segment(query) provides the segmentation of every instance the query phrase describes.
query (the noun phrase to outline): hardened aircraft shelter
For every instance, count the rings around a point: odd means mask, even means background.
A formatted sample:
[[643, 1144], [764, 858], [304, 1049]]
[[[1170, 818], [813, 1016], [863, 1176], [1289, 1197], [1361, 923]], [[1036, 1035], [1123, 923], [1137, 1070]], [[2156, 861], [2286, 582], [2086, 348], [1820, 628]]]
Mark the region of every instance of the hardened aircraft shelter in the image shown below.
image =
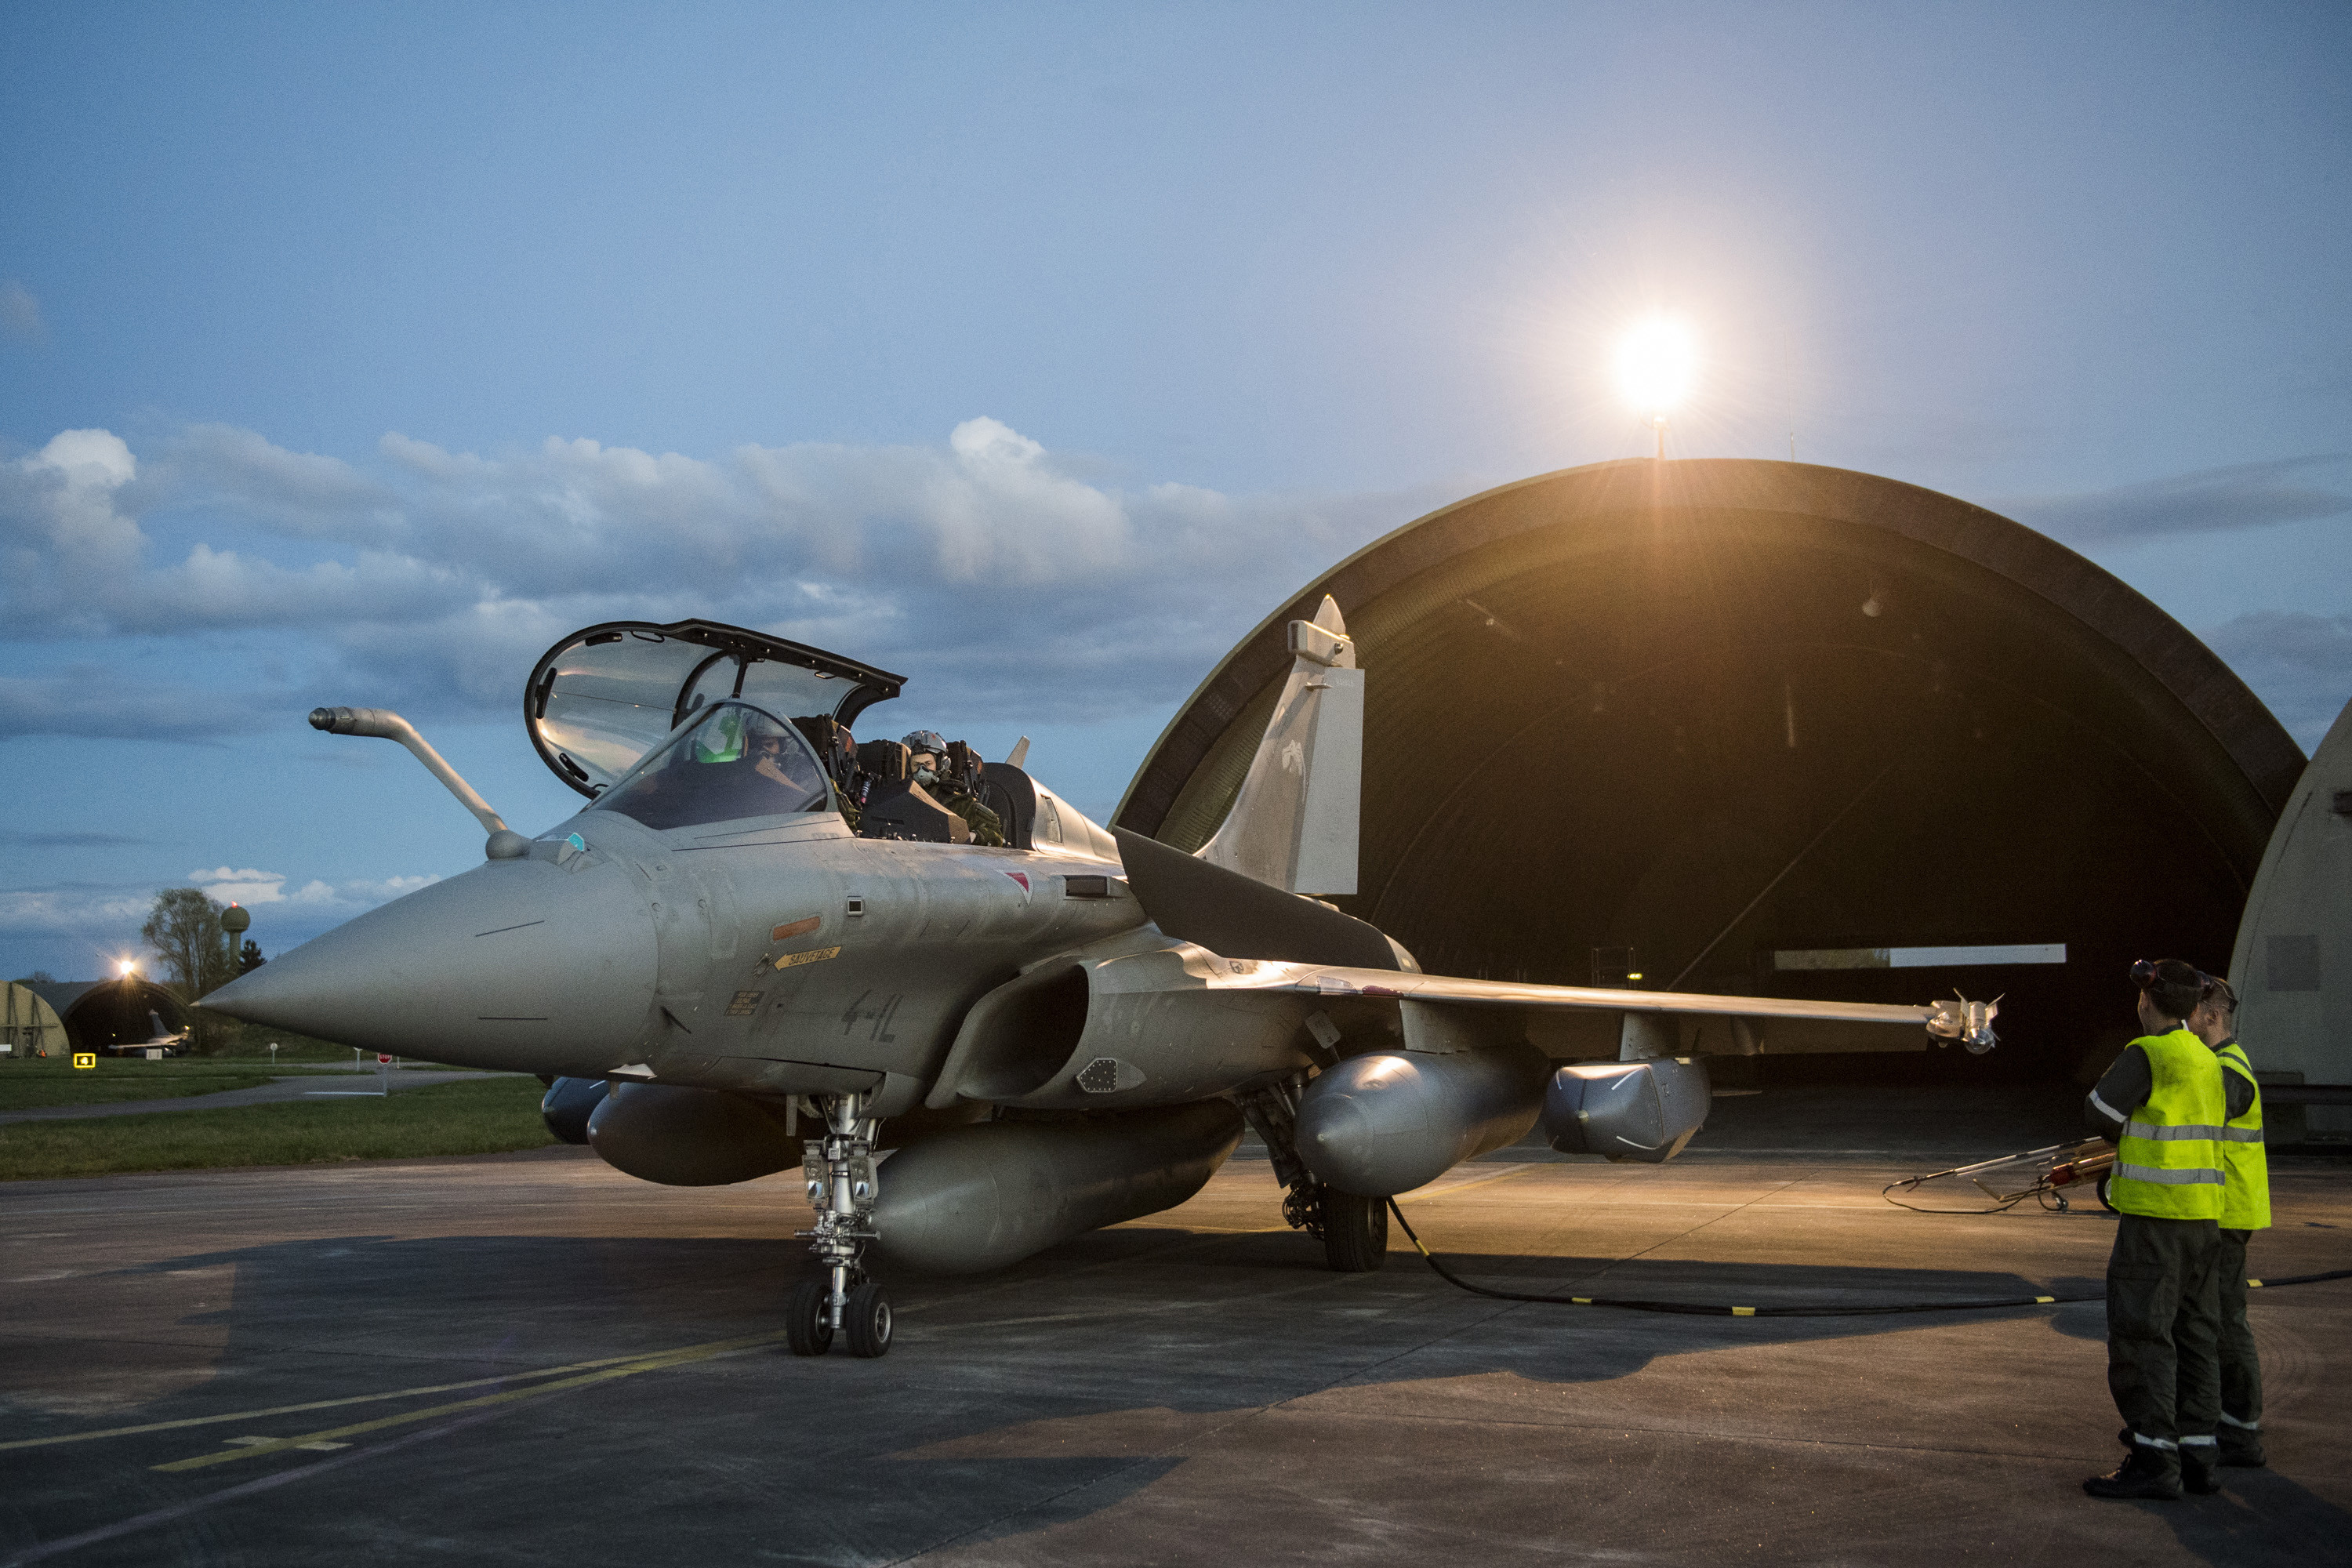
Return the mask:
[[[1639, 459], [1558, 471], [1473, 496], [1395, 531], [1306, 585], [1228, 655], [1180, 711], [1130, 785], [1118, 824], [1189, 849], [1206, 840], [1232, 800], [1288, 665], [1284, 626], [1334, 595], [1368, 672], [1360, 883], [1341, 906], [1391, 931], [1434, 972], [1731, 993], [1914, 1002], [1934, 994], [2003, 995], [2003, 1048], [1979, 1063], [1939, 1054], [1876, 1058], [1896, 1075], [2060, 1078], [2107, 1058], [2131, 1030], [2124, 973], [2134, 958], [2171, 954], [2223, 973], [2249, 889], [2306, 759], [2263, 703], [2195, 636], [2095, 563], [2023, 525], [1954, 498], [1881, 477], [1778, 461]], [[1614, 1054], [1613, 1020], [1599, 1019], [1593, 1039], [1554, 1054]], [[1838, 1041], [1782, 1036], [1780, 1048], [1821, 1052]]]

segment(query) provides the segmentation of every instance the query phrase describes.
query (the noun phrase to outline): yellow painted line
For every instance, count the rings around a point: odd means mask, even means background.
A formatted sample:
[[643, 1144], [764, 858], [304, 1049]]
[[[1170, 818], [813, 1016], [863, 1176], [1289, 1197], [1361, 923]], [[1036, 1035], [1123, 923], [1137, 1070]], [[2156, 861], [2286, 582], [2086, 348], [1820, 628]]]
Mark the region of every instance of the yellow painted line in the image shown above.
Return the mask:
[[2262, 1287], [2263, 1283], [2261, 1279], [2249, 1278], [2247, 1283], [2250, 1288], [2258, 1288]]
[[522, 1381], [553, 1377], [645, 1360], [648, 1355], [685, 1353], [694, 1350], [720, 1349], [756, 1342], [748, 1340], [724, 1341], [669, 1352], [640, 1352], [447, 1384], [310, 1402], [200, 1417], [193, 1417], [54, 1436], [0, 1442], [0, 1452], [74, 1443], [217, 1424], [247, 1421], [362, 1404], [423, 1396]]
[[1730, 1309], [1731, 1315], [1737, 1316], [1753, 1317], [1756, 1313], [1756, 1309], [1749, 1307], [1740, 1307], [1735, 1306]]
[[478, 1409], [689, 1363], [783, 1340], [784, 1332], [776, 1332], [656, 1354], [615, 1366], [526, 1388], [458, 1401], [357, 1424], [264, 1442], [230, 1447], [217, 1452], [151, 1467], [155, 1471], [170, 1473], [198, 1469], [235, 1460], [345, 1439], [398, 1426], [474, 1409]]

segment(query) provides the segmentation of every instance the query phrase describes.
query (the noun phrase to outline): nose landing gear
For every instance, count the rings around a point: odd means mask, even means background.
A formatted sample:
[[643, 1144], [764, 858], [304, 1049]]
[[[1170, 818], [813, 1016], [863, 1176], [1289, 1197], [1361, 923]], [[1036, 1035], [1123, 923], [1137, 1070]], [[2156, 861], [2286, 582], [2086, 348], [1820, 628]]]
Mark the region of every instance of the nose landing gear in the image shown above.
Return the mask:
[[794, 1234], [807, 1240], [824, 1274], [796, 1284], [787, 1299], [786, 1339], [793, 1354], [810, 1356], [825, 1354], [838, 1332], [853, 1355], [870, 1359], [886, 1354], [892, 1339], [893, 1311], [881, 1285], [868, 1277], [859, 1262], [865, 1244], [877, 1238], [870, 1225], [877, 1187], [872, 1155], [879, 1121], [865, 1116], [866, 1098], [862, 1093], [813, 1097], [826, 1124], [825, 1137], [805, 1141], [803, 1171], [809, 1200], [817, 1215], [813, 1227]]
[[1263, 1088], [1239, 1100], [1245, 1118], [1267, 1147], [1276, 1180], [1287, 1188], [1282, 1214], [1287, 1225], [1324, 1243], [1328, 1266], [1337, 1272], [1367, 1272], [1380, 1269], [1386, 1258], [1389, 1216], [1386, 1199], [1349, 1194], [1318, 1182], [1297, 1153], [1295, 1132], [1297, 1098], [1307, 1079], [1304, 1075]]

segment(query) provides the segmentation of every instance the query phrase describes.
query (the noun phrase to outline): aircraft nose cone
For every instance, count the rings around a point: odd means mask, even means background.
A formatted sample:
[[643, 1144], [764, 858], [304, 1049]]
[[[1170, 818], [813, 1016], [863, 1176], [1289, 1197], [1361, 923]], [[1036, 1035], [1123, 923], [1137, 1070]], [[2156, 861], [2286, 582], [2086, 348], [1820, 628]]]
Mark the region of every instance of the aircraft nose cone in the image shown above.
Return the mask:
[[368, 912], [262, 965], [203, 999], [203, 1005], [251, 1023], [273, 1026], [360, 1047], [460, 1064], [536, 1071], [603, 1070], [640, 1038], [647, 1024], [656, 979], [656, 941], [650, 910], [619, 866], [609, 863], [572, 871], [536, 858], [489, 862]]

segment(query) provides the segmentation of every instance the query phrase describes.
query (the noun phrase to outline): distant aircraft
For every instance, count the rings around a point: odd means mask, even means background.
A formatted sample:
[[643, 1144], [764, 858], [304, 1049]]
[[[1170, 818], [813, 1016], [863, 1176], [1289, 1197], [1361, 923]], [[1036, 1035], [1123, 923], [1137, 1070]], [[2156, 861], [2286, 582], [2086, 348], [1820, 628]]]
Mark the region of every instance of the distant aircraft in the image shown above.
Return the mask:
[[[1954, 1000], [1904, 1006], [1517, 984], [1423, 974], [1401, 944], [1315, 897], [1355, 890], [1364, 679], [1335, 603], [1310, 620], [1290, 622], [1291, 673], [1227, 820], [1198, 856], [1091, 822], [1014, 763], [984, 763], [953, 743], [922, 783], [899, 742], [852, 741], [848, 726], [903, 679], [841, 657], [716, 622], [612, 623], [572, 633], [538, 661], [525, 690], [525, 724], [543, 761], [592, 804], [535, 839], [514, 833], [397, 714], [319, 709], [317, 728], [400, 740], [489, 828], [486, 863], [357, 918], [205, 997], [217, 1011], [368, 1048], [547, 1076], [550, 1127], [642, 1179], [689, 1185], [740, 1182], [801, 1164], [815, 1221], [803, 1232], [824, 1270], [792, 1291], [784, 1326], [796, 1353], [823, 1353], [838, 1331], [858, 1356], [887, 1350], [892, 1312], [867, 1256], [945, 1272], [997, 1268], [1080, 1232], [1166, 1209], [1193, 1195], [1252, 1127], [1268, 1146], [1289, 1223], [1318, 1237], [1334, 1268], [1377, 1268], [1387, 1247], [1387, 1199], [1544, 1124], [1555, 1147], [1655, 1162], [1678, 1152], [1705, 1119], [1710, 1090], [1680, 1024], [1689, 1016], [1912, 1025], [1979, 1052], [1992, 1047], [1994, 1005]], [[1544, 1009], [1622, 1014], [1622, 1060], [1557, 1067], [1527, 1040], [1526, 1017]], [[981, 847], [947, 803], [971, 799], [996, 813], [1009, 844]]]

